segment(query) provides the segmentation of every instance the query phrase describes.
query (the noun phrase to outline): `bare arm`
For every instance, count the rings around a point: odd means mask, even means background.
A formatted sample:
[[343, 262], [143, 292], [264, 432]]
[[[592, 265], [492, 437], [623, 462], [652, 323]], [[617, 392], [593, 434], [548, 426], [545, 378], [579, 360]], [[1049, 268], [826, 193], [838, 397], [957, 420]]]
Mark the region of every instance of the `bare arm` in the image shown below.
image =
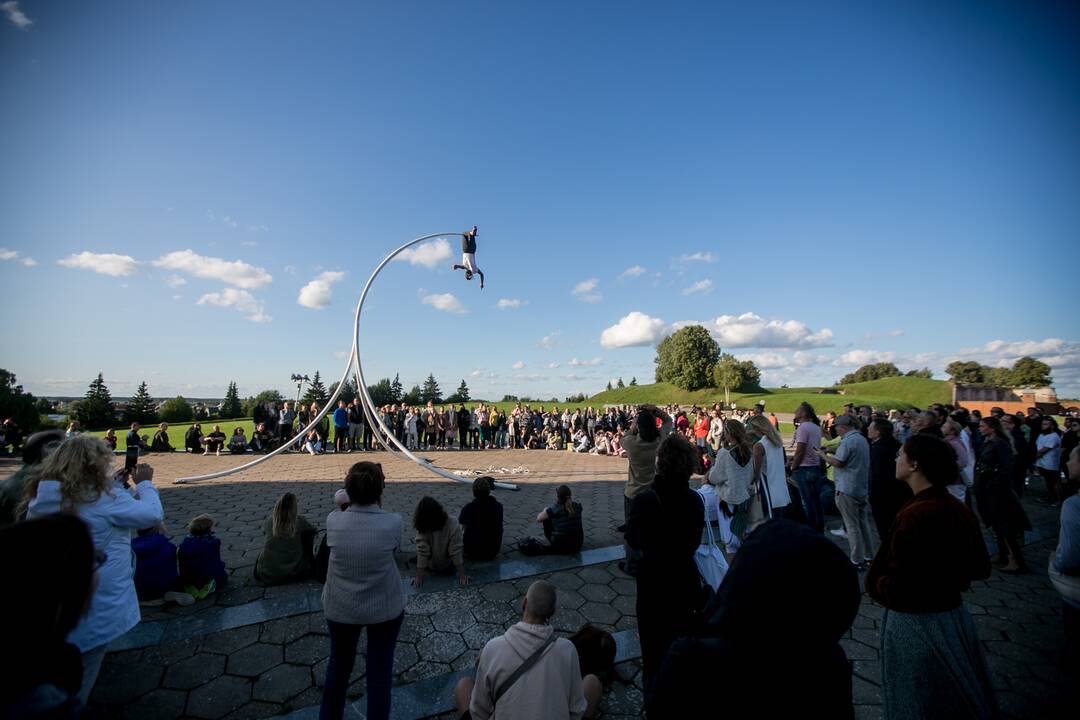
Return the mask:
[[796, 443], [794, 456], [793, 457], [790, 466], [793, 471], [801, 466], [803, 460], [805, 455], [807, 446], [806, 443], [801, 442]]
[[755, 483], [759, 481], [761, 475], [761, 471], [764, 458], [764, 449], [760, 443], [754, 445], [752, 453], [753, 465], [753, 479]]

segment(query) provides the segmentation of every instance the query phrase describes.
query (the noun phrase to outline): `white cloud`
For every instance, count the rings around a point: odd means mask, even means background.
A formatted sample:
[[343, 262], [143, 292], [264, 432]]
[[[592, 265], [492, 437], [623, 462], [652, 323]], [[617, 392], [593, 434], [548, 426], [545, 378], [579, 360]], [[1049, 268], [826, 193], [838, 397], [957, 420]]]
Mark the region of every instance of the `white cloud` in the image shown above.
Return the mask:
[[595, 278], [591, 278], [580, 282], [572, 289], [571, 294], [581, 301], [589, 303], [599, 303], [602, 299], [602, 295], [598, 292], [594, 292], [598, 285], [599, 281]]
[[706, 327], [723, 348], [751, 347], [760, 348], [799, 348], [832, 346], [833, 332], [827, 328], [814, 333], [804, 323], [793, 320], [766, 320], [750, 311], [739, 316], [722, 315], [713, 320], [700, 323], [683, 321], [672, 324], [677, 328], [693, 324], [701, 324]]
[[556, 369], [560, 367], [560, 364], [557, 362], [549, 362], [544, 366], [548, 369]]
[[792, 364], [798, 367], [809, 367], [817, 365], [826, 365], [830, 363], [830, 357], [821, 354], [815, 355], [811, 353], [803, 351], [796, 351], [792, 357]]
[[173, 300], [178, 300], [182, 299], [182, 296], [178, 294], [174, 295], [172, 297]]
[[337, 359], [344, 359], [349, 355], [348, 351], [334, 351], [333, 356]]
[[166, 280], [166, 284], [171, 288], [176, 288], [182, 286], [186, 284], [186, 279], [178, 275], [173, 274], [168, 276]]
[[77, 254], [73, 254], [66, 258], [58, 261], [61, 266], [72, 268], [90, 270], [97, 273], [117, 277], [133, 275], [138, 269], [138, 263], [130, 256], [111, 253], [94, 253], [85, 251]]
[[574, 356], [568, 363], [569, 366], [598, 366], [602, 364], [602, 359], [599, 357], [595, 357], [589, 360], [580, 360]]
[[344, 279], [344, 272], [329, 271], [322, 273], [301, 288], [297, 301], [300, 305], [313, 309], [322, 309], [330, 305], [332, 294], [331, 284]]
[[544, 335], [538, 343], [538, 347], [545, 349], [550, 349], [554, 346], [555, 342], [554, 335]]
[[501, 298], [497, 303], [496, 307], [501, 310], [508, 309], [516, 309], [520, 307], [522, 303], [521, 299], [513, 298]]
[[519, 360], [512, 365], [512, 369], [519, 370], [524, 368], [525, 366], [524, 362]]
[[201, 256], [189, 249], [181, 251], [174, 251], [152, 262], [155, 267], [182, 272], [201, 278], [218, 280], [226, 284], [245, 289], [255, 289], [272, 282], [272, 277], [265, 269], [253, 266], [243, 261], [229, 261], [219, 258]]
[[39, 263], [34, 259], [29, 257], [21, 258], [21, 263], [27, 267], [36, 267]]
[[248, 320], [258, 323], [268, 323], [273, 319], [266, 314], [262, 303], [254, 298], [247, 290], [239, 290], [235, 288], [226, 288], [221, 292], [206, 293], [197, 300], [197, 305], [211, 305], [224, 308], [232, 308], [246, 315]]
[[887, 333], [889, 337], [899, 337], [904, 335], [905, 331], [901, 329], [894, 329]]
[[683, 254], [678, 257], [678, 261], [682, 263], [713, 263], [718, 261], [718, 258], [708, 251], [700, 252], [701, 251], [690, 254]]
[[860, 366], [868, 364], [888, 362], [892, 362], [896, 360], [896, 353], [889, 351], [883, 351], [855, 349], [844, 353], [832, 363], [834, 366], [839, 367]]
[[469, 376], [475, 378], [483, 376], [484, 372], [482, 369], [475, 369], [469, 373]]
[[779, 353], [761, 353], [739, 354], [738, 360], [751, 360], [760, 370], [782, 368], [789, 365], [789, 360]]
[[430, 306], [438, 310], [458, 314], [465, 314], [467, 311], [460, 301], [452, 293], [443, 293], [441, 294], [429, 294], [422, 298], [422, 303]]
[[20, 256], [19, 252], [0, 247], [0, 261], [17, 261], [27, 267], [34, 267], [38, 265], [38, 262], [32, 258]]
[[285, 265], [283, 270], [286, 274], [295, 275], [297, 268], [292, 265]]
[[431, 269], [449, 260], [452, 255], [450, 244], [444, 239], [438, 239], [432, 242], [424, 243], [414, 248], [408, 248], [397, 255], [393, 260], [408, 262], [415, 266], [421, 266]]
[[32, 25], [33, 21], [26, 16], [21, 10], [17, 1], [12, 0], [0, 4], [0, 10], [2, 10], [10, 22], [20, 29], [25, 29]]
[[256, 247], [259, 243], [255, 240], [246, 240], [241, 242], [241, 246], [252, 247]]
[[638, 277], [647, 272], [647, 268], [639, 265], [635, 265], [626, 269], [619, 275], [619, 279], [632, 278]]
[[607, 328], [602, 332], [600, 340], [601, 344], [604, 348], [615, 348], [652, 345], [665, 334], [666, 326], [663, 320], [651, 317], [638, 311], [632, 311], [612, 326]]
[[711, 291], [713, 284], [711, 280], [707, 279], [703, 279], [682, 290], [682, 295], [686, 296], [697, 293], [707, 293]]

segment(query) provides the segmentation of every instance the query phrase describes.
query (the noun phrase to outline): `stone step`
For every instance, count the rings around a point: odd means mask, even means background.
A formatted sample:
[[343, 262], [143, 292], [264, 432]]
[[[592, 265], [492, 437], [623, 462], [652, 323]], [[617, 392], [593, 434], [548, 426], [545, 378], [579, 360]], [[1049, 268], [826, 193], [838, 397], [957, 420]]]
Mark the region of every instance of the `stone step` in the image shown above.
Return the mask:
[[[321, 611], [321, 585], [312, 585], [306, 592], [270, 599], [262, 599], [230, 607], [215, 605], [195, 614], [180, 616], [172, 620], [143, 622], [109, 645], [108, 650], [113, 652], [148, 647], [301, 614]], [[549, 555], [485, 563], [471, 564], [468, 569], [474, 585], [483, 585], [612, 562], [624, 558], [624, 546], [618, 545], [584, 550], [570, 555]], [[413, 587], [409, 576], [401, 579], [407, 597], [449, 591], [458, 587], [456, 576], [428, 575], [421, 589]]]
[[[455, 710], [454, 705], [453, 690], [462, 677], [472, 677], [475, 669], [467, 669], [419, 680], [392, 688], [391, 720], [420, 720]], [[640, 643], [636, 628], [612, 633], [617, 645], [615, 664], [640, 658], [641, 654]], [[319, 705], [312, 705], [278, 717], [277, 720], [317, 720], [319, 713]], [[366, 701], [362, 699], [347, 704], [344, 717], [353, 720], [362, 720], [364, 716], [362, 710]]]

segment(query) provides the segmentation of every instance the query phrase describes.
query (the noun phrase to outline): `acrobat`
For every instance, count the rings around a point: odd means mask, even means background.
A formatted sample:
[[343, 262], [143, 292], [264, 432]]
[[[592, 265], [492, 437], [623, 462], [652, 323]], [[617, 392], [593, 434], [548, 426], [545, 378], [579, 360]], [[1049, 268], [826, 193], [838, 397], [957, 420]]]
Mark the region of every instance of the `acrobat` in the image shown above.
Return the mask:
[[462, 264], [456, 264], [452, 266], [454, 270], [465, 270], [465, 280], [471, 280], [474, 273], [480, 277], [480, 289], [482, 290], [484, 286], [484, 273], [477, 267], [475, 257], [476, 248], [477, 226], [474, 225], [470, 231], [462, 234]]

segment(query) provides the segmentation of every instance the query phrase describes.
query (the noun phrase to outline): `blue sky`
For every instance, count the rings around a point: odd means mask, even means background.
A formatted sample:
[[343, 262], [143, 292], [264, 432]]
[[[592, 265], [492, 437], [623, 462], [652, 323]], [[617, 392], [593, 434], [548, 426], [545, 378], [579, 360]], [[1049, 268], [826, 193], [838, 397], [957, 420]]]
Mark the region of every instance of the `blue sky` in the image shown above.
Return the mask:
[[938, 369], [957, 357], [999, 365], [1029, 352], [1052, 363], [1061, 393], [1080, 396], [1080, 335], [1072, 303], [1080, 222], [1080, 12], [1070, 3], [576, 3], [68, 3], [22, 0], [0, 4], [0, 158], [0, 298], [7, 309], [2, 364], [37, 394], [81, 394], [97, 371], [122, 395], [145, 379], [155, 395], [219, 396], [230, 379], [247, 395], [271, 386], [287, 391], [292, 371], [341, 376], [358, 289], [384, 254], [411, 237], [480, 225], [478, 261], [488, 277], [484, 291], [448, 268], [459, 256], [457, 240], [388, 267], [373, 290], [362, 338], [366, 372], [372, 379], [396, 373], [410, 386], [432, 372], [449, 391], [464, 377], [477, 397], [595, 392], [611, 378], [651, 380], [655, 340], [683, 322], [702, 322], [733, 354], [757, 360], [768, 384], [828, 384], [865, 361]]

